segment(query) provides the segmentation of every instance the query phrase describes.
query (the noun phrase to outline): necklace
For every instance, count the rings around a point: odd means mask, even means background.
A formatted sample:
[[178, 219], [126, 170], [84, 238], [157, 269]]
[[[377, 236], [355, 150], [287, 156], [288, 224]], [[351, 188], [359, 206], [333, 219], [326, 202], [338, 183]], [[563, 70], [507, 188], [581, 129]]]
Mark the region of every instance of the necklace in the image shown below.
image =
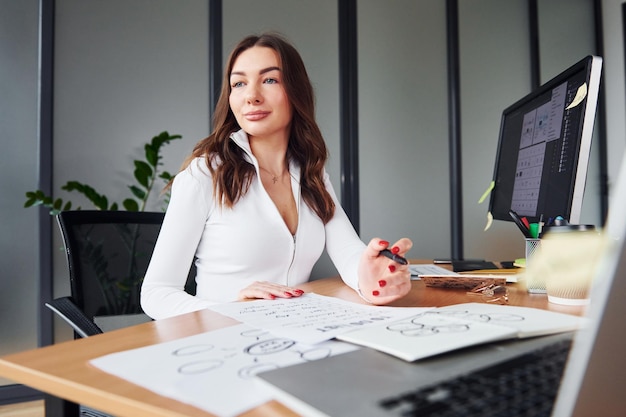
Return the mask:
[[277, 175], [276, 175], [272, 173], [268, 170], [264, 168], [259, 165], [259, 168], [264, 171], [268, 173], [271, 177], [272, 175], [272, 180], [273, 184], [276, 184], [279, 179], [282, 178], [287, 170], [285, 169], [281, 174]]

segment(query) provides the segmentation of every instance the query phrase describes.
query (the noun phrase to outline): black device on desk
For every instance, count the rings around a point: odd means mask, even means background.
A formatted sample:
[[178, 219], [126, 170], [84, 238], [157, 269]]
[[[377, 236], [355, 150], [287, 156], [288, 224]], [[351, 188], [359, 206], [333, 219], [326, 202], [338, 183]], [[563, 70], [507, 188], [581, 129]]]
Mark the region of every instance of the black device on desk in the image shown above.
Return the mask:
[[461, 272], [478, 270], [489, 269], [498, 269], [498, 266], [492, 262], [488, 261], [484, 259], [451, 259], [437, 258], [433, 260], [433, 264], [447, 264], [452, 265], [453, 272]]
[[451, 263], [454, 272], [460, 272], [480, 270], [489, 269], [498, 269], [498, 266], [492, 262], [484, 260], [452, 260]]

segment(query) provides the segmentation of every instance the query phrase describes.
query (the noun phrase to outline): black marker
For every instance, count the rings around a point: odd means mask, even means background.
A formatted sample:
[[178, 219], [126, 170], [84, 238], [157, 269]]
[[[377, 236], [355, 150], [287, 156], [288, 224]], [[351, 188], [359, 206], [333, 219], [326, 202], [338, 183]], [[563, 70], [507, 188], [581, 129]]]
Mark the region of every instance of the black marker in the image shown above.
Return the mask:
[[382, 255], [402, 265], [407, 265], [408, 261], [403, 257], [397, 254], [395, 254], [388, 249], [383, 249], [385, 250], [380, 251], [380, 255]]
[[533, 237], [528, 229], [519, 216], [514, 210], [510, 210], [509, 213], [514, 222], [522, 233], [524, 234], [525, 238], [531, 238]]

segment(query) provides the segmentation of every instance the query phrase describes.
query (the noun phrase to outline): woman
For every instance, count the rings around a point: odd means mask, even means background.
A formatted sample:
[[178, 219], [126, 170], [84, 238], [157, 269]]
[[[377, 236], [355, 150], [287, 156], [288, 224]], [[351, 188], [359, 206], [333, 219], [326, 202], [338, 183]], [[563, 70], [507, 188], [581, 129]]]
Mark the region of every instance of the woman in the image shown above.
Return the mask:
[[[328, 151], [314, 117], [314, 93], [302, 60], [295, 48], [277, 34], [245, 37], [234, 49], [228, 60], [221, 92], [215, 111], [213, 134], [198, 143], [173, 181], [169, 205], [142, 288], [141, 300], [144, 311], [153, 318], [157, 319], [202, 309], [217, 303], [257, 298], [298, 297], [304, 293], [297, 286], [307, 281], [325, 246], [330, 257], [344, 281], [371, 304], [387, 304], [407, 294], [410, 289], [410, 274], [407, 267], [380, 255], [380, 251], [389, 247], [389, 242], [376, 238], [371, 240], [367, 246], [360, 240], [339, 204], [324, 168]], [[190, 265], [195, 258], [197, 291], [195, 296], [184, 293], [184, 286]], [[389, 248], [401, 256], [411, 248], [412, 242], [404, 237]]]

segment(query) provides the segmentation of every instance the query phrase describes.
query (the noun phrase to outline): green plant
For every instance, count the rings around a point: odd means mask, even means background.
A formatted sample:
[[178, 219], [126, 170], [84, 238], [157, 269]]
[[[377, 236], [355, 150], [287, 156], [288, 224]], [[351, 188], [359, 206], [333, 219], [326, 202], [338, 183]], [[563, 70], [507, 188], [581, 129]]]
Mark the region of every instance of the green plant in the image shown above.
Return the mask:
[[[133, 197], [124, 199], [121, 205], [128, 211], [144, 211], [149, 196], [154, 186], [156, 179], [160, 178], [167, 182], [171, 180], [173, 176], [167, 171], [159, 172], [162, 157], [161, 152], [162, 147], [174, 140], [181, 139], [182, 135], [171, 135], [165, 131], [154, 137], [144, 146], [145, 154], [145, 160], [134, 160], [134, 177], [137, 183], [129, 186]], [[118, 202], [109, 203], [109, 199], [104, 195], [96, 191], [92, 186], [76, 181], [68, 181], [61, 189], [70, 192], [77, 192], [83, 195], [99, 210], [119, 210]], [[56, 215], [61, 211], [72, 210], [72, 201], [65, 202], [60, 198], [54, 198], [39, 190], [26, 192], [25, 207], [37, 206], [41, 205], [50, 209], [50, 215]], [[81, 206], [75, 209], [80, 210]], [[166, 203], [168, 198], [166, 194]]]

